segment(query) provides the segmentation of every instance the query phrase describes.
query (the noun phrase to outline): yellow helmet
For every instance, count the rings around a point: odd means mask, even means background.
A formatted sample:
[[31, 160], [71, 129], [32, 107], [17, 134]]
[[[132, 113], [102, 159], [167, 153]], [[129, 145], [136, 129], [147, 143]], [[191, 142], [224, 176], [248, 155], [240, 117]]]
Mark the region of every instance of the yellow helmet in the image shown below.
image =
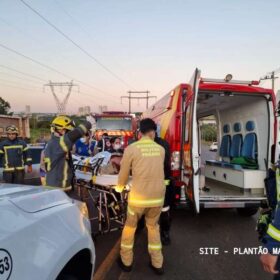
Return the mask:
[[66, 116], [58, 116], [52, 121], [51, 126], [55, 129], [60, 129], [73, 130], [75, 128], [75, 124], [73, 120]]
[[6, 133], [14, 133], [19, 134], [19, 132], [18, 128], [14, 125], [9, 125], [11, 126], [6, 127]]

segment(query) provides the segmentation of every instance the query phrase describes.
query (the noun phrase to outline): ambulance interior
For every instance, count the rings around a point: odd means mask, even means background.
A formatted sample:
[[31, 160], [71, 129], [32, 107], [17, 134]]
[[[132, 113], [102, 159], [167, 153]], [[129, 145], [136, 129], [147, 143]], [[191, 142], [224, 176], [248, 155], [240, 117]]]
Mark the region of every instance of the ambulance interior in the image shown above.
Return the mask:
[[[205, 92], [199, 92], [197, 102], [197, 116], [199, 141], [200, 163], [201, 173], [200, 171], [199, 186], [200, 200], [214, 200], [220, 198], [228, 199], [257, 198], [264, 196], [264, 181], [270, 156], [270, 146], [273, 141], [273, 133], [270, 128], [272, 127], [273, 119], [270, 112], [272, 108], [264, 95], [242, 94], [227, 92], [223, 93]], [[216, 154], [209, 151], [209, 146], [205, 147], [202, 143], [200, 127], [201, 119], [211, 115], [215, 117], [217, 128], [217, 135], [218, 149]]]

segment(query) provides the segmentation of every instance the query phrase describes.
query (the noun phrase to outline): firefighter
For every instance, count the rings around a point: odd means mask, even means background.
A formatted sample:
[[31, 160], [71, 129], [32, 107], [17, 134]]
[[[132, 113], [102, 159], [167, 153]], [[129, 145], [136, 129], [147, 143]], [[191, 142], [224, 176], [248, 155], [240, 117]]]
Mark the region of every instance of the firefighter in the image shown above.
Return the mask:
[[[270, 209], [273, 209], [271, 214], [267, 215], [268, 216], [263, 215], [263, 223], [268, 225], [268, 227], [265, 226], [266, 233], [263, 238], [261, 235], [261, 240], [263, 244], [263, 247], [267, 249], [268, 254], [261, 254], [260, 260], [262, 264], [265, 271], [270, 273], [275, 274], [273, 280], [280, 280], [280, 257], [279, 259], [280, 251], [280, 190], [280, 164], [279, 160], [276, 166], [276, 179], [274, 174], [274, 180], [271, 181], [271, 187], [267, 186], [267, 196], [269, 203]], [[263, 233], [259, 231], [262, 236]], [[258, 230], [260, 229], [258, 225]]]
[[77, 140], [85, 135], [91, 128], [91, 124], [87, 121], [75, 128], [75, 124], [69, 117], [65, 116], [57, 116], [52, 122], [51, 126], [52, 130], [52, 134], [51, 139], [47, 144], [44, 154], [44, 160], [46, 167], [46, 187], [55, 187], [62, 188], [66, 191], [71, 190], [72, 186], [72, 182], [74, 175], [72, 158], [71, 153], [73, 146]]
[[170, 212], [170, 208], [172, 203], [173, 191], [171, 179], [171, 175], [170, 148], [168, 142], [161, 138], [156, 134], [154, 141], [165, 149], [164, 170], [165, 181], [166, 189], [164, 204], [162, 210], [160, 218], [160, 228], [161, 240], [163, 245], [169, 245], [171, 241], [169, 232], [170, 232], [171, 221]]
[[26, 163], [28, 167], [26, 172], [31, 173], [32, 171], [32, 159], [30, 156], [28, 148], [26, 142], [17, 138], [19, 133], [17, 126], [11, 125], [6, 128], [7, 139], [0, 143], [0, 157], [3, 164], [3, 178], [6, 183], [10, 183], [23, 184], [24, 182], [25, 166]]
[[138, 141], [128, 146], [125, 151], [122, 159], [118, 182], [117, 191], [121, 191], [128, 182], [129, 175], [131, 169], [132, 175], [132, 184], [128, 200], [128, 204], [127, 219], [122, 234], [119, 264], [122, 270], [129, 272], [132, 268], [133, 256], [134, 237], [138, 222], [141, 217], [145, 216], [146, 225], [148, 230], [148, 249], [151, 259], [150, 265], [156, 274], [163, 274], [163, 259], [159, 228], [158, 223], [164, 201], [165, 192], [164, 177], [164, 157], [165, 153], [164, 149], [153, 141], [155, 137], [155, 124], [153, 120], [149, 119], [143, 119], [140, 123], [140, 130], [142, 134], [142, 138]]
[[[280, 208], [277, 208], [275, 212], [274, 221], [270, 224], [269, 225], [266, 236], [263, 240], [263, 247], [268, 249], [268, 254], [262, 254], [260, 258], [260, 260], [262, 264], [265, 271], [270, 273], [275, 274], [274, 280], [279, 280], [280, 278], [280, 262], [279, 258], [280, 244]], [[277, 252], [273, 252], [273, 250], [277, 250]]]

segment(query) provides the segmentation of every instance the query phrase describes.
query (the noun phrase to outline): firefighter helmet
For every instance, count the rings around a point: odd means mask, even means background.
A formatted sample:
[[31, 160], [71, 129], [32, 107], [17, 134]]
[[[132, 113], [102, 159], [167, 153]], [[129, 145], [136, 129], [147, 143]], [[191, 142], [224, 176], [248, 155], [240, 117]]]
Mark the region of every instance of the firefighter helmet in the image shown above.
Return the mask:
[[60, 129], [73, 130], [75, 128], [75, 124], [73, 120], [66, 116], [58, 116], [52, 121], [51, 126], [55, 129]]
[[7, 135], [9, 133], [14, 133], [18, 134], [19, 132], [18, 128], [14, 125], [9, 125], [11, 126], [6, 127], [6, 131]]

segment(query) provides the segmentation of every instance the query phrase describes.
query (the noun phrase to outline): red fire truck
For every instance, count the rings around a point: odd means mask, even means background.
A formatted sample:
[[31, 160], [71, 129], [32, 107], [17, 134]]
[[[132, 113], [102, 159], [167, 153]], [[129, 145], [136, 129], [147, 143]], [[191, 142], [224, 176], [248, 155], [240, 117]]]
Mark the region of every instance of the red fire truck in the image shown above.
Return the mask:
[[[176, 187], [176, 200], [178, 204], [184, 205], [187, 201], [191, 201], [197, 213], [203, 208], [236, 208], [241, 215], [252, 215], [256, 212], [259, 205], [266, 199], [265, 192], [264, 180], [278, 155], [276, 149], [278, 125], [277, 118], [275, 114], [276, 106], [276, 99], [273, 90], [259, 87], [259, 81], [246, 81], [232, 80], [232, 75], [227, 75], [225, 79], [211, 79], [201, 78], [200, 72], [197, 68], [189, 83], [179, 85], [158, 101], [145, 112], [142, 117], [149, 117], [155, 120], [158, 126], [158, 134], [169, 142], [172, 154], [171, 165]], [[200, 121], [204, 118], [211, 116], [216, 119], [218, 149], [215, 159], [207, 157], [207, 153], [202, 149]]]
[[134, 140], [134, 134], [136, 130], [136, 121], [134, 115], [123, 112], [115, 111], [107, 111], [100, 114], [94, 114], [95, 123], [96, 135], [98, 139], [102, 134], [107, 133], [109, 137], [120, 137], [122, 140], [122, 144], [124, 148], [132, 141]]

